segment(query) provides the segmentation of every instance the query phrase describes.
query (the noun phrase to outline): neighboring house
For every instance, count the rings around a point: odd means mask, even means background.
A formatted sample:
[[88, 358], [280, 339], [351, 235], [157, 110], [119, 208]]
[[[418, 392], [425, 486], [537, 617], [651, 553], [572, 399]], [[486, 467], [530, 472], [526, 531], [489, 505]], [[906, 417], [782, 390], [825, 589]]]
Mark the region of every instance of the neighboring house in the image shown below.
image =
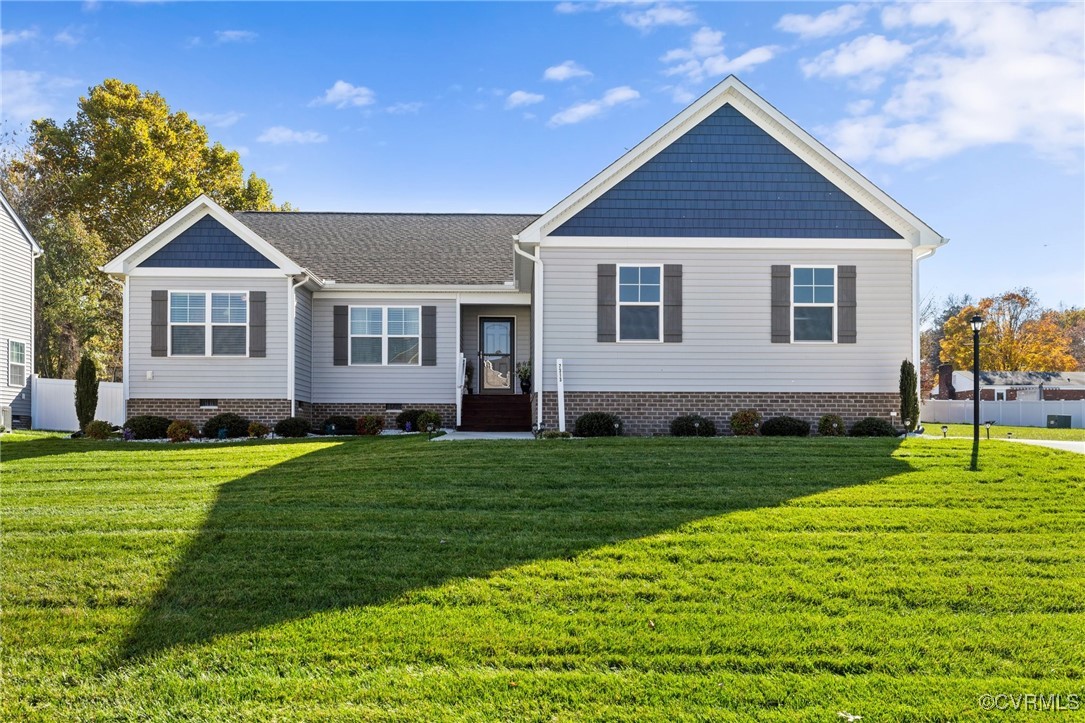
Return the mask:
[[[125, 282], [125, 378], [128, 414], [155, 413], [198, 420], [225, 409], [268, 421], [299, 413], [318, 423], [329, 414], [384, 413], [407, 407], [432, 407], [450, 425], [564, 427], [589, 410], [619, 413], [631, 434], [662, 433], [678, 413], [703, 413], [723, 423], [738, 408], [755, 407], [767, 415], [887, 417], [899, 407], [898, 373], [901, 360], [918, 358], [916, 315], [918, 263], [946, 241], [735, 78], [731, 76], [542, 216], [466, 214], [228, 213], [201, 196], [102, 269]], [[514, 366], [531, 359], [535, 370], [532, 395], [518, 395]], [[464, 360], [476, 367], [470, 395], [460, 393]]]
[[6, 198], [0, 193], [0, 303], [0, 408], [2, 412], [2, 422], [5, 426], [29, 428], [31, 424], [31, 389], [30, 378], [33, 371], [34, 347], [34, 275], [35, 259], [41, 255], [42, 251]]
[[[988, 372], [980, 371], [980, 399], [990, 401], [1037, 401], [1080, 400], [1085, 399], [1085, 372], [1048, 372], [1020, 371], [1014, 372], [994, 371]], [[970, 371], [953, 370], [952, 365], [944, 364], [939, 367], [939, 381], [931, 391], [931, 399], [972, 399], [974, 391], [974, 374]]]

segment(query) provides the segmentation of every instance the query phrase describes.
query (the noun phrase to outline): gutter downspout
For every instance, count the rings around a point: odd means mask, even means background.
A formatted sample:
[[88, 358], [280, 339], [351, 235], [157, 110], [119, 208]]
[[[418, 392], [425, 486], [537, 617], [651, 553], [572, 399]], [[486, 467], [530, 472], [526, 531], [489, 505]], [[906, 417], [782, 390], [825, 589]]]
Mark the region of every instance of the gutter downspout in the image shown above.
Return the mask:
[[533, 317], [533, 357], [532, 361], [533, 373], [532, 377], [533, 389], [537, 398], [537, 429], [542, 430], [543, 422], [543, 323], [542, 325], [544, 266], [541, 256], [540, 244], [535, 246], [534, 255], [529, 254], [522, 249], [519, 244], [519, 235], [513, 235], [514, 251], [519, 255], [531, 261], [535, 266], [533, 285], [532, 311]]
[[296, 387], [296, 292], [297, 288], [307, 283], [309, 279], [306, 275], [302, 280], [291, 284], [292, 277], [288, 277], [288, 284], [290, 291], [290, 317], [288, 331], [287, 363], [288, 367], [287, 384], [287, 394], [290, 405], [290, 417], [296, 416], [296, 401], [295, 397]]
[[[920, 325], [920, 307], [921, 301], [919, 297], [919, 262], [933, 255], [938, 248], [930, 248], [926, 253], [913, 255], [913, 337], [913, 357], [917, 373], [921, 381], [922, 369], [922, 363], [920, 345], [921, 334]], [[922, 410], [922, 383], [917, 385], [917, 408]], [[943, 239], [942, 244], [947, 243], [949, 239]], [[917, 420], [917, 427], [922, 425]]]
[[126, 275], [123, 281], [116, 278], [112, 275], [106, 274], [108, 279], [122, 287], [122, 417], [127, 421], [127, 403], [129, 396], [129, 385], [130, 373], [129, 352], [130, 348], [129, 339], [129, 325], [130, 321], [129, 308], [129, 290], [128, 279]]

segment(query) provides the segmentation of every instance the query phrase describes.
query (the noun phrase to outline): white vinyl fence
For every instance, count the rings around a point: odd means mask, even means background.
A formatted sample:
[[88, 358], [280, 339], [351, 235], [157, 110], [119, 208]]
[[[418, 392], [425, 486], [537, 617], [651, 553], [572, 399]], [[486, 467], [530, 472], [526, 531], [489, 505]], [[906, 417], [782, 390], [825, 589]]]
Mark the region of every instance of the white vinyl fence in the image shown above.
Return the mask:
[[[33, 375], [32, 380], [32, 424], [35, 429], [63, 431], [75, 431], [80, 429], [75, 411], [75, 380], [51, 379], [43, 379]], [[114, 382], [99, 382], [98, 399], [95, 418], [119, 425], [124, 423], [123, 383]]]
[[[980, 401], [980, 421], [992, 421], [999, 425], [1008, 426], [1021, 426], [1048, 427], [1048, 415], [1066, 415], [1071, 417], [1071, 428], [1085, 428], [1085, 400], [1039, 401]], [[927, 423], [973, 423], [973, 400], [925, 400], [921, 406], [921, 420]]]

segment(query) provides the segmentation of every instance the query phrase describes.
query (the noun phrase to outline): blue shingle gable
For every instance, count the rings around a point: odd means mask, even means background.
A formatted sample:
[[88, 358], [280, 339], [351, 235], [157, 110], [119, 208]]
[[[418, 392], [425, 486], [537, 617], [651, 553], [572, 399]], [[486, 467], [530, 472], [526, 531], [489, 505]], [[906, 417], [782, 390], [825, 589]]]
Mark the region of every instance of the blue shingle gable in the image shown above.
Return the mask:
[[143, 267], [208, 268], [276, 268], [276, 265], [210, 215], [202, 218], [140, 264]]
[[722, 107], [552, 232], [554, 236], [833, 238], [897, 239], [901, 236], [728, 103]]

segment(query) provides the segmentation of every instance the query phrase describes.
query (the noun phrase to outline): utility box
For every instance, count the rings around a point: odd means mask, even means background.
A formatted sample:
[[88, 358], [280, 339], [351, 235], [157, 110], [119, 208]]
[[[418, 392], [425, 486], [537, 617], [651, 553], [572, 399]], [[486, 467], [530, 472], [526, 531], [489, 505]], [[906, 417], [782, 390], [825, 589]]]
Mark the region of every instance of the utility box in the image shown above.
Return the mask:
[[1054, 429], [1067, 429], [1071, 428], [1071, 415], [1047, 415], [1047, 427]]

